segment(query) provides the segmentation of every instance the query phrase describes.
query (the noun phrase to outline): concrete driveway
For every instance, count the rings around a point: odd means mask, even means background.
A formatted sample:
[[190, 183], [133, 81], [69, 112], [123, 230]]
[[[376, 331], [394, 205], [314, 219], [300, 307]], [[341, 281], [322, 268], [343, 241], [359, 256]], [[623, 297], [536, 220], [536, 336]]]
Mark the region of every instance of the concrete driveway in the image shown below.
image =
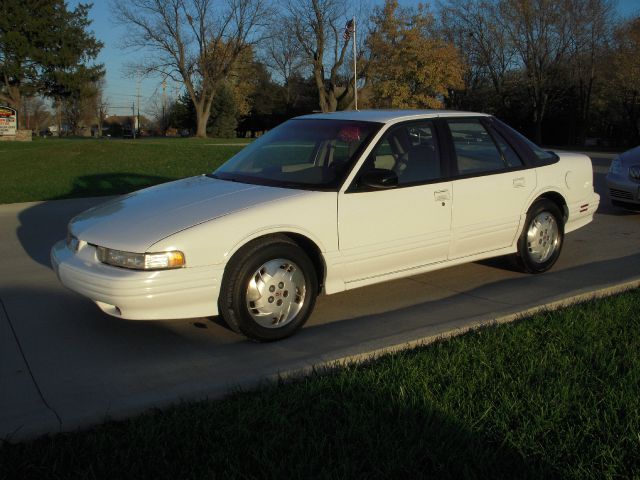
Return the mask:
[[441, 333], [583, 292], [640, 278], [640, 216], [611, 208], [605, 195], [603, 179], [612, 156], [593, 156], [597, 190], [604, 196], [594, 223], [567, 236], [562, 256], [552, 271], [536, 277], [511, 271], [505, 261], [500, 259], [461, 266], [318, 299], [317, 309], [305, 328], [292, 338], [274, 344], [256, 345], [234, 334], [217, 318], [151, 322], [123, 321], [104, 315], [89, 301], [61, 287], [49, 265], [49, 249], [54, 242], [64, 236], [66, 223], [73, 215], [105, 199], [82, 199], [0, 206], [0, 301], [0, 437], [16, 440], [97, 423], [106, 418], [121, 418], [149, 408], [174, 402], [222, 395], [232, 387], [252, 385], [273, 375]]

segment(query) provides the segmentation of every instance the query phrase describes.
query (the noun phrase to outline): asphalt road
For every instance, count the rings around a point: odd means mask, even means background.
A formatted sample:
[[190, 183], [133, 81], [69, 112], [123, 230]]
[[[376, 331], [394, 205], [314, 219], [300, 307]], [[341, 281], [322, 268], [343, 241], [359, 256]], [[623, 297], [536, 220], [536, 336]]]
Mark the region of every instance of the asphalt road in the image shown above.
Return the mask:
[[291, 339], [267, 345], [254, 344], [233, 333], [217, 318], [155, 322], [124, 321], [106, 316], [91, 302], [61, 287], [50, 267], [48, 258], [50, 246], [65, 235], [66, 222], [75, 214], [105, 199], [86, 199], [6, 205], [0, 206], [0, 301], [0, 438], [16, 440], [93, 424], [108, 418], [121, 418], [152, 407], [182, 400], [218, 396], [237, 386], [249, 386], [282, 373], [455, 329], [583, 292], [640, 278], [640, 215], [611, 208], [604, 191], [604, 177], [612, 156], [601, 154], [593, 157], [597, 191], [603, 196], [594, 223], [567, 236], [563, 252], [556, 266], [544, 275], [532, 276], [510, 270], [507, 263], [500, 259], [466, 265], [321, 298], [307, 326]]

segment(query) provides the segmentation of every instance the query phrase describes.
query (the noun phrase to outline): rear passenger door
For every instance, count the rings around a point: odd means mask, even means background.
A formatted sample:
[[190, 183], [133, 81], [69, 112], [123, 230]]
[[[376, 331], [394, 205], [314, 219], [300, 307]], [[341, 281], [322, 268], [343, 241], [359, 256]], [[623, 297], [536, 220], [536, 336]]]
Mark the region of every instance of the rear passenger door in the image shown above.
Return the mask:
[[536, 174], [534, 168], [527, 168], [512, 146], [497, 132], [477, 118], [447, 119], [453, 147], [454, 176], [452, 183], [453, 206], [452, 211], [452, 239], [449, 255], [450, 260], [508, 247], [514, 243], [525, 205], [536, 186]]

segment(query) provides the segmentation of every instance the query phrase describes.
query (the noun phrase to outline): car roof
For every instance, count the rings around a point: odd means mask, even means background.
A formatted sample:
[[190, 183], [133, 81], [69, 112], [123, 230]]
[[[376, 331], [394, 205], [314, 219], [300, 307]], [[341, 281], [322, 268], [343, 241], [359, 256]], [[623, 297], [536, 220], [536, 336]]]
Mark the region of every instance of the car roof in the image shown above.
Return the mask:
[[304, 115], [296, 118], [303, 119], [323, 119], [346, 120], [357, 120], [384, 123], [423, 118], [450, 117], [489, 116], [489, 115], [482, 113], [447, 110], [413, 110], [409, 109], [399, 110], [352, 110]]

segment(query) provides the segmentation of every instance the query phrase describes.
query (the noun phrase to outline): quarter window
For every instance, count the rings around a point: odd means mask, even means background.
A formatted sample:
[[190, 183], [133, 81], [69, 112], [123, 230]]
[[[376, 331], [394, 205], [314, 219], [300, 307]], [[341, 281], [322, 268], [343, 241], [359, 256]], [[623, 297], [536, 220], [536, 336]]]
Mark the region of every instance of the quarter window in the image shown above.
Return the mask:
[[506, 165], [502, 154], [485, 128], [478, 120], [453, 120], [448, 122], [452, 137], [457, 159], [457, 166], [459, 175], [465, 175], [498, 171], [506, 169]]
[[521, 167], [524, 165], [521, 159], [515, 151], [504, 139], [500, 134], [496, 132], [492, 128], [492, 133], [497, 144], [498, 145], [504, 160], [504, 161], [508, 167], [513, 168]]

